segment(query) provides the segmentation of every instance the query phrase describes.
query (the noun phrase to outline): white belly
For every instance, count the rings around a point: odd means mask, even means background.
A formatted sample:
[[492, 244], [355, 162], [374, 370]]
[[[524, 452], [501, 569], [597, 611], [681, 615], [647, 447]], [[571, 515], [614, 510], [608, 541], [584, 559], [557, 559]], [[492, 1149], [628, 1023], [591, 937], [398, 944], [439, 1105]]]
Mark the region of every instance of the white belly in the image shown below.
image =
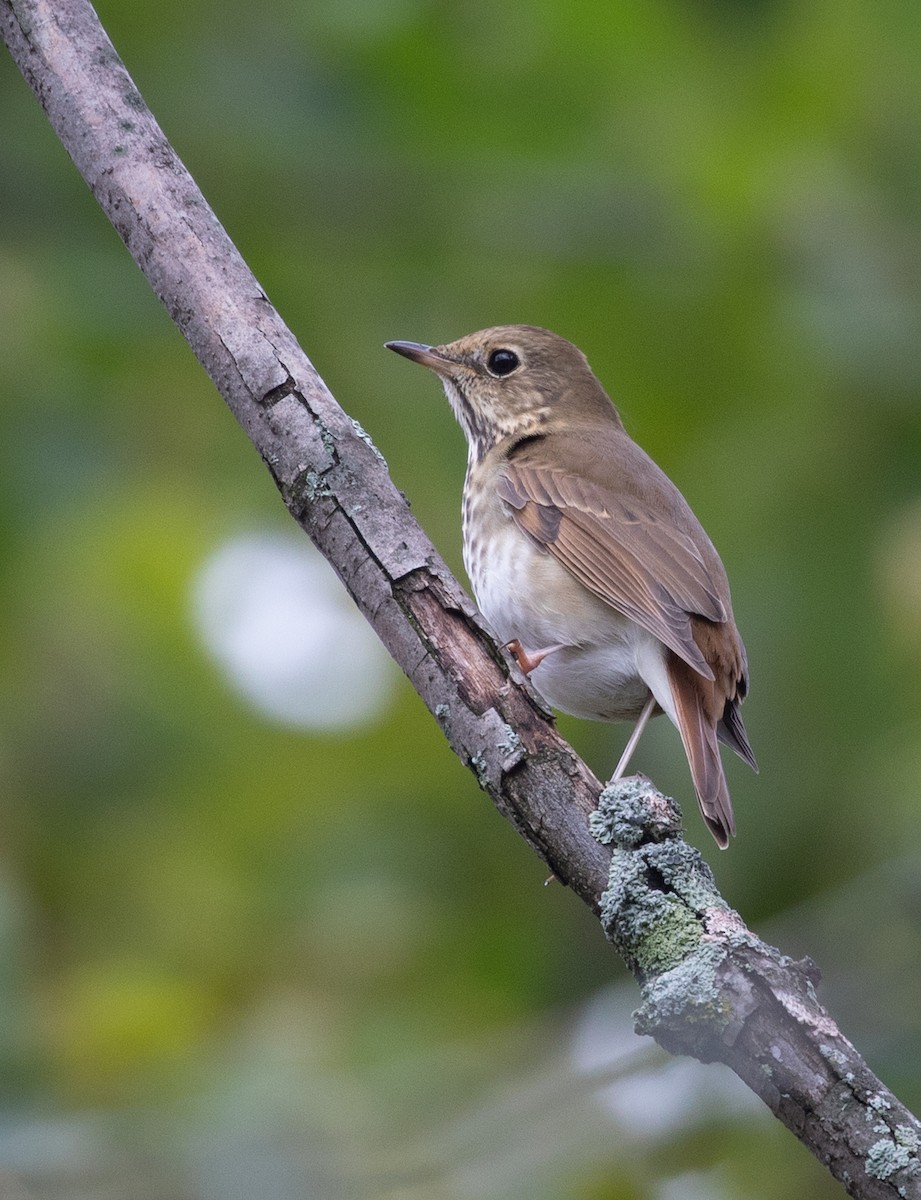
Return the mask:
[[494, 499], [489, 504], [488, 520], [489, 538], [472, 539], [468, 536], [473, 512], [469, 501], [465, 506], [464, 561], [479, 608], [503, 642], [518, 638], [526, 652], [534, 653], [549, 646], [562, 645], [542, 661], [529, 678], [549, 705], [576, 716], [596, 720], [629, 720], [637, 718], [651, 691], [662, 706], [673, 717], [662, 644], [653, 636], [588, 591], [549, 553], [539, 548], [516, 525], [501, 503]]

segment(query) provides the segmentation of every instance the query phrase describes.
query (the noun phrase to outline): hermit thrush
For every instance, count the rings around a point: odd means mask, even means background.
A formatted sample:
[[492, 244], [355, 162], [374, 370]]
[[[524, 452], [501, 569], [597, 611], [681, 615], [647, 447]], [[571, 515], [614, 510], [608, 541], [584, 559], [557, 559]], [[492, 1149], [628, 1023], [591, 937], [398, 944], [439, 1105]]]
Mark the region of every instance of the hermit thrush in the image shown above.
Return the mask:
[[621, 777], [649, 717], [664, 710], [680, 732], [703, 817], [721, 848], [736, 829], [718, 746], [721, 740], [757, 769], [738, 708], [747, 690], [747, 657], [733, 618], [727, 577], [716, 550], [677, 488], [625, 431], [617, 411], [576, 346], [548, 331], [532, 326], [500, 326], [436, 347], [410, 342], [390, 342], [387, 347], [436, 371], [469, 444], [463, 503], [463, 558], [479, 607], [544, 698], [553, 706], [576, 716], [606, 721], [633, 720], [637, 723], [612, 779]]

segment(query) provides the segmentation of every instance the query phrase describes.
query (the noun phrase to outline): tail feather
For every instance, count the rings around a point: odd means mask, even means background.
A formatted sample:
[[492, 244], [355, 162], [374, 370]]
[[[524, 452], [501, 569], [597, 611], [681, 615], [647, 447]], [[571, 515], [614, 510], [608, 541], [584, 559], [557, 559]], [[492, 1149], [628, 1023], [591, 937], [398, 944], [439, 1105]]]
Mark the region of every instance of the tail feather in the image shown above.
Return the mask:
[[[730, 836], [735, 834], [735, 822], [719, 750], [718, 737], [718, 723], [725, 720], [725, 715], [716, 708], [717, 699], [713, 682], [702, 677], [670, 650], [667, 655], [667, 671], [679, 730], [689, 764], [702, 815], [719, 846], [726, 849]], [[733, 736], [738, 732], [731, 718], [724, 733], [735, 749], [748, 744], [739, 720], [742, 736], [737, 743]]]
[[739, 709], [739, 701], [735, 699], [727, 699], [722, 717], [717, 726], [716, 734], [720, 741], [731, 748], [757, 773], [759, 769], [745, 729]]

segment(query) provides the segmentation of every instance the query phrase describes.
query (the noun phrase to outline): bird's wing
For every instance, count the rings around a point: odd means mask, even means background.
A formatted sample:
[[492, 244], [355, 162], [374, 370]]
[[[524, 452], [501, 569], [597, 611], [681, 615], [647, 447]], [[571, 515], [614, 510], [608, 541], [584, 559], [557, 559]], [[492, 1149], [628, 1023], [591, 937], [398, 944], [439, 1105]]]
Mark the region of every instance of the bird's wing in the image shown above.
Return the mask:
[[[706, 680], [714, 680], [714, 673], [693, 636], [691, 617], [696, 615], [716, 624], [729, 621], [728, 585], [712, 545], [682, 497], [658, 467], [625, 435], [619, 435], [617, 448], [622, 466], [624, 452], [631, 457], [630, 490], [618, 486], [618, 461], [611, 462], [603, 447], [594, 447], [588, 457], [590, 471], [577, 473], [548, 463], [546, 453], [533, 453], [530, 446], [508, 456], [500, 477], [499, 494], [510, 507], [516, 522], [537, 543], [546, 549], [589, 590], [660, 640]], [[566, 462], [568, 454], [555, 456]]]

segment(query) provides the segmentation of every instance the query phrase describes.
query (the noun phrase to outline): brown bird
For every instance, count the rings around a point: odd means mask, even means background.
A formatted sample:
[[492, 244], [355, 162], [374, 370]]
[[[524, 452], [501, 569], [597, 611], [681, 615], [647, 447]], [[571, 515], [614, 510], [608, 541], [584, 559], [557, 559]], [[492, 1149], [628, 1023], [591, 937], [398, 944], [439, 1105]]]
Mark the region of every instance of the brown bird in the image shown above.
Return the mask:
[[718, 745], [721, 740], [758, 770], [738, 709], [747, 691], [747, 657], [733, 617], [727, 576], [715, 548], [676, 486], [626, 432], [617, 411], [579, 349], [561, 337], [535, 326], [497, 326], [436, 347], [410, 342], [389, 342], [387, 347], [436, 371], [468, 442], [468, 465], [463, 498], [463, 555], [477, 604], [544, 698], [556, 708], [581, 718], [637, 722], [611, 781], [621, 778], [649, 717], [664, 711], [680, 731], [703, 818], [722, 848], [736, 829]]

